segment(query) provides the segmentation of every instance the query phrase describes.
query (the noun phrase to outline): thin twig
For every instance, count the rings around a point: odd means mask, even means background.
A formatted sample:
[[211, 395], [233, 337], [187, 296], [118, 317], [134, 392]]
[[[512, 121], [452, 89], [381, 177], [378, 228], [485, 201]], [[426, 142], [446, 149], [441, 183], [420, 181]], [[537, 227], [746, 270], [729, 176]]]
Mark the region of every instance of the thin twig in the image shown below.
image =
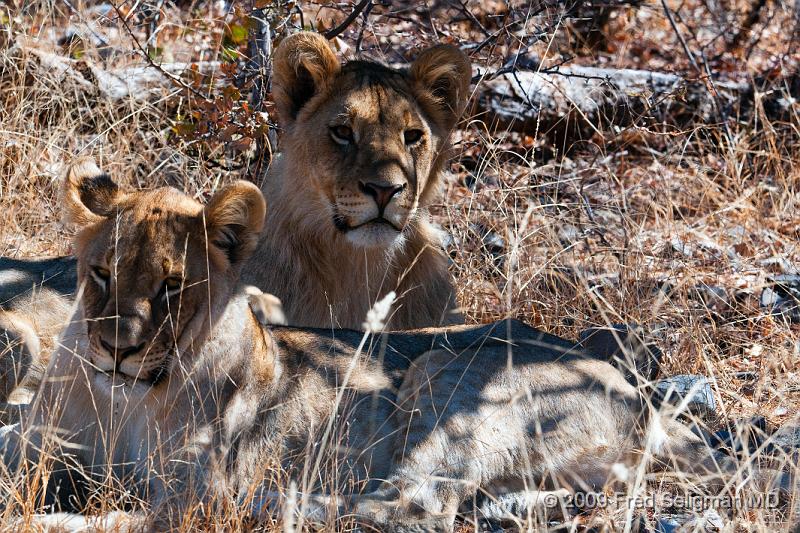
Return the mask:
[[357, 5], [356, 5], [352, 13], [338, 26], [324, 33], [325, 37], [330, 40], [338, 36], [346, 30], [355, 20], [367, 6], [372, 4], [372, 0], [363, 0]]
[[[251, 94], [251, 102], [256, 112], [263, 112], [265, 108], [265, 100], [270, 88], [272, 70], [271, 66], [272, 52], [272, 22], [278, 17], [273, 13], [269, 18], [266, 8], [252, 10], [251, 18], [256, 21], [256, 26], [252, 31], [248, 45], [250, 58], [248, 62], [248, 75], [255, 72], [255, 78]], [[274, 149], [277, 145], [277, 137], [275, 127], [269, 126], [266, 138], [259, 136], [256, 140], [256, 147], [255, 156], [257, 160], [254, 171], [254, 176], [260, 176], [265, 162], [264, 154], [267, 155], [266, 162], [270, 161]], [[276, 9], [280, 9], [280, 3]]]
[[255, 111], [262, 111], [264, 107], [264, 98], [269, 88], [271, 76], [271, 67], [270, 63], [272, 52], [272, 39], [270, 26], [265, 9], [254, 9], [250, 18], [256, 22], [256, 26], [253, 30], [248, 47], [249, 51], [249, 74], [256, 72], [255, 81], [251, 95], [251, 102]]
[[159, 0], [156, 5], [148, 9], [147, 10], [147, 14], [153, 13], [148, 25], [148, 37], [146, 42], [148, 47], [148, 49], [155, 46], [157, 36], [161, 29], [160, 25], [161, 13], [165, 0]]
[[761, 13], [767, 2], [767, 0], [756, 0], [751, 6], [747, 14], [738, 31], [730, 41], [727, 47], [728, 50], [732, 50], [738, 47], [745, 38], [751, 33], [753, 28], [760, 18]]
[[665, 0], [661, 0], [662, 5], [665, 13], [671, 26], [683, 48], [686, 55], [693, 67], [697, 72], [702, 73], [702, 71], [698, 65], [687, 43], [680, 32], [675, 21], [671, 11], [667, 5]]
[[364, 33], [367, 27], [367, 22], [369, 15], [374, 5], [371, 1], [366, 8], [363, 13], [363, 20], [355, 45], [355, 53], [359, 54], [361, 49]]
[[492, 34], [485, 27], [469, 9], [465, 1], [463, 0], [459, 0], [460, 9], [463, 14], [472, 22], [476, 25], [485, 36], [489, 37]]
[[150, 66], [158, 71], [172, 83], [178, 87], [188, 91], [195, 95], [195, 96], [204, 100], [208, 100], [207, 96], [185, 82], [178, 77], [173, 75], [165, 70], [158, 64], [154, 61], [144, 48], [128, 24], [125, 17], [116, 4], [112, 4], [112, 6], [123, 25], [126, 31], [132, 38], [139, 52], [145, 59]]
[[724, 129], [729, 143], [729, 149], [733, 149], [734, 144], [733, 137], [727, 118], [727, 114], [719, 97], [719, 92], [714, 81], [707, 58], [701, 47], [701, 56], [703, 60], [703, 68], [700, 67], [679, 30], [670, 10], [666, 3], [666, 0], [661, 0], [665, 13], [690, 62], [701, 77], [705, 77], [706, 83], [706, 87], [711, 97], [711, 101], [718, 116], [718, 118]]
[[68, 7], [73, 14], [77, 16], [80, 20], [92, 34], [92, 36], [96, 38], [98, 43], [100, 43], [100, 46], [105, 47], [109, 46], [108, 40], [94, 29], [93, 25], [86, 21], [83, 16], [72, 4], [69, 0], [63, 0], [64, 4]]

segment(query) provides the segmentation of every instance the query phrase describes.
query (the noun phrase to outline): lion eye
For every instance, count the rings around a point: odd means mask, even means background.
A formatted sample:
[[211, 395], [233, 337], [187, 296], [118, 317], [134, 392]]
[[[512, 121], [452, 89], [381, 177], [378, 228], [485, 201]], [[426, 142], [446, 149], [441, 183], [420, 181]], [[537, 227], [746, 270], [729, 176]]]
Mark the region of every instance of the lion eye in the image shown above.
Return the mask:
[[108, 284], [110, 277], [110, 271], [103, 267], [98, 266], [94, 266], [90, 268], [90, 273], [94, 280], [105, 290]]
[[181, 290], [183, 285], [183, 279], [176, 277], [169, 277], [164, 280], [163, 284], [162, 291], [165, 296], [171, 296], [175, 294]]
[[332, 138], [338, 143], [345, 145], [350, 144], [354, 142], [354, 135], [353, 131], [349, 126], [343, 125], [339, 125], [335, 126], [331, 126], [330, 130]]
[[423, 135], [423, 131], [419, 129], [410, 129], [404, 131], [404, 141], [406, 145], [411, 145], [415, 144], [420, 141]]

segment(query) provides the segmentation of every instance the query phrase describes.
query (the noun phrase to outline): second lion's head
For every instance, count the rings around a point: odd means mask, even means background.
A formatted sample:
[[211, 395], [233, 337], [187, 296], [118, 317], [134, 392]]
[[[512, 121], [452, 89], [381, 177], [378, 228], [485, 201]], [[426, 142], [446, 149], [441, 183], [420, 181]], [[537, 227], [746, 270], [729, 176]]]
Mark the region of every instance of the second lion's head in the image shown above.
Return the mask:
[[284, 134], [282, 148], [288, 159], [287, 175], [283, 176], [283, 198], [292, 203], [292, 209], [302, 214], [306, 223], [318, 230], [327, 227], [343, 235], [354, 246], [387, 248], [400, 243], [411, 222], [433, 201], [439, 185], [438, 178], [449, 144], [449, 135], [464, 110], [469, 93], [471, 71], [469, 59], [456, 47], [439, 45], [422, 52], [407, 70], [396, 70], [369, 61], [350, 61], [341, 66], [327, 41], [319, 34], [304, 32], [287, 37], [276, 49], [274, 60], [274, 97]]
[[127, 385], [146, 390], [163, 382], [180, 363], [191, 366], [191, 361], [180, 361], [203, 343], [211, 325], [218, 317], [236, 286], [242, 264], [255, 248], [263, 225], [266, 205], [259, 189], [249, 182], [237, 181], [219, 190], [205, 206], [178, 190], [167, 187], [143, 191], [124, 191], [90, 159], [81, 159], [69, 168], [63, 188], [64, 218], [79, 229], [75, 241], [79, 284], [82, 288], [81, 304], [87, 332], [87, 359], [96, 375], [94, 381], [110, 386]]

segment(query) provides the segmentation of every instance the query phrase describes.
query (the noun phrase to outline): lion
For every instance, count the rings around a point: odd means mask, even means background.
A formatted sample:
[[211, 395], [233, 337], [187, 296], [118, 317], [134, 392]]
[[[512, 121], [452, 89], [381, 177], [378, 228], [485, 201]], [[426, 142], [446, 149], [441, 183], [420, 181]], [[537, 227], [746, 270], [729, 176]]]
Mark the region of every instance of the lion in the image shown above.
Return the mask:
[[[439, 45], [422, 52], [407, 70], [395, 70], [370, 61], [351, 61], [342, 66], [326, 40], [319, 34], [305, 31], [285, 38], [275, 50], [273, 92], [282, 133], [281, 150], [264, 178], [262, 193], [272, 204], [261, 240], [243, 271], [245, 281], [280, 298], [289, 325], [360, 329], [371, 304], [393, 291], [399, 296], [389, 323], [394, 330], [462, 323], [438, 232], [431, 226], [427, 209], [437, 199], [442, 179], [442, 167], [450, 150], [450, 134], [466, 105], [471, 77], [470, 61], [454, 46]], [[39, 322], [67, 324], [75, 286], [55, 296], [60, 304], [35, 310]], [[5, 326], [11, 338], [50, 337], [50, 333], [25, 320], [20, 328]], [[24, 312], [29, 300], [12, 300], [17, 286], [0, 286], [4, 308], [10, 313]], [[16, 369], [26, 357], [20, 349], [5, 357]], [[30, 396], [38, 380], [29, 379], [22, 397]], [[10, 371], [5, 388], [13, 389], [19, 382]], [[33, 357], [46, 363], [49, 352], [43, 349]], [[0, 259], [0, 269], [19, 268]]]
[[450, 151], [449, 136], [466, 106], [471, 78], [470, 62], [463, 52], [452, 46], [439, 45], [422, 52], [407, 71], [398, 71], [373, 62], [351, 61], [341, 66], [326, 40], [317, 33], [302, 32], [285, 39], [277, 49], [274, 56], [275, 102], [282, 131], [282, 152], [270, 169], [262, 189], [272, 206], [258, 249], [243, 274], [243, 280], [279, 297], [291, 325], [359, 329], [370, 306], [391, 290], [401, 296], [389, 323], [396, 330], [460, 322], [445, 256], [435, 230], [431, 226], [427, 210], [438, 198], [443, 165]]
[[[618, 464], [633, 466], [650, 457], [666, 463], [675, 457], [690, 465], [706, 464], [704, 442], [670, 417], [650, 410], [635, 388], [610, 363], [581, 355], [567, 342], [512, 321], [486, 326], [453, 326], [374, 335], [357, 331], [268, 326], [256, 319], [251, 301], [262, 297], [239, 279], [248, 257], [257, 248], [266, 210], [262, 193], [249, 182], [235, 182], [218, 191], [205, 206], [173, 188], [126, 193], [89, 161], [66, 180], [64, 199], [70, 220], [82, 227], [75, 240], [80, 292], [77, 315], [52, 359], [40, 392], [17, 430], [5, 435], [3, 456], [6, 468], [23, 474], [55, 456], [56, 463], [42, 499], [66, 506], [92, 490], [92, 479], [113, 480], [148, 501], [152, 513], [117, 514], [104, 520], [124, 530], [145, 527], [156, 530], [186, 526], [186, 514], [203, 508], [207, 521], [218, 515], [212, 509], [236, 507], [255, 520], [281, 507], [282, 479], [297, 487], [310, 520], [325, 522], [347, 514], [382, 531], [451, 531], [460, 506], [482, 492], [497, 501], [540, 503], [546, 493], [523, 490], [553, 479], [562, 485], [551, 494], [563, 494], [567, 487], [603, 487]], [[40, 517], [41, 523], [92, 521], [75, 515]], [[506, 507], [488, 504], [481, 508], [486, 517], [505, 517]], [[497, 492], [500, 486], [519, 487], [509, 496]]]
[[52, 351], [64, 326], [65, 317], [69, 317], [72, 311], [71, 293], [76, 285], [75, 260], [58, 258], [47, 260], [24, 260], [0, 259], [0, 345], [0, 421], [14, 421], [21, 406], [29, 402], [47, 365], [48, 356]]

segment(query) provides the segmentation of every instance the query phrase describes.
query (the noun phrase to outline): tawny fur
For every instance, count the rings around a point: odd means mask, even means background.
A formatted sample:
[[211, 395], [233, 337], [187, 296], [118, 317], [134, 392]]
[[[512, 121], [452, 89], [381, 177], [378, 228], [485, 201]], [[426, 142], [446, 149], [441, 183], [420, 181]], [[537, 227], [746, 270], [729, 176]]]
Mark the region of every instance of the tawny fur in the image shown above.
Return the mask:
[[[247, 282], [281, 298], [287, 322], [296, 326], [361, 328], [370, 305], [392, 290], [400, 296], [389, 323], [394, 330], [461, 322], [439, 237], [429, 222], [427, 209], [438, 196], [442, 166], [450, 150], [449, 133], [458, 120], [469, 96], [470, 66], [465, 54], [450, 46], [437, 46], [422, 53], [407, 72], [394, 71], [371, 62], [351, 62], [342, 67], [323, 36], [305, 31], [285, 39], [275, 51], [274, 93], [283, 130], [282, 151], [269, 170], [261, 190], [272, 206], [256, 253], [242, 271]], [[354, 241], [334, 225], [334, 211], [357, 224], [374, 215], [373, 200], [359, 188], [359, 181], [401, 184], [406, 188], [386, 207], [386, 214], [401, 231], [394, 233], [385, 225], [362, 229], [379, 235], [367, 246]], [[59, 305], [36, 308], [32, 324], [47, 323], [67, 324], [74, 290], [56, 296]], [[81, 190], [66, 191], [65, 221], [82, 225], [98, 217], [80, 204]], [[106, 176], [90, 158], [79, 158], [68, 168], [66, 181]], [[8, 312], [30, 313], [28, 300], [19, 298], [11, 285], [6, 291], [0, 282], [1, 306]], [[348, 122], [357, 140], [348, 148], [334, 142], [329, 127], [334, 119]], [[9, 372], [0, 377], [0, 403], [20, 382], [23, 374]], [[26, 356], [24, 350], [16, 349], [4, 356], [5, 366], [18, 368]], [[109, 189], [97, 196], [95, 208], [112, 205], [118, 191]], [[413, 146], [406, 146], [403, 135], [408, 127], [422, 132], [422, 138]], [[39, 384], [34, 374], [19, 393], [29, 397]], [[10, 338], [16, 339], [29, 333], [0, 323]], [[47, 346], [52, 331], [33, 329], [42, 346]], [[34, 358], [46, 364], [50, 348], [41, 348]]]
[[[442, 166], [450, 151], [449, 136], [467, 102], [470, 79], [469, 62], [462, 52], [450, 46], [438, 46], [423, 52], [405, 73], [372, 63], [354, 61], [341, 68], [327, 41], [316, 33], [300, 33], [287, 38], [275, 53], [275, 96], [282, 128], [282, 151], [267, 175], [262, 190], [272, 206], [258, 250], [242, 273], [245, 281], [281, 298], [289, 324], [317, 327], [340, 327], [360, 329], [369, 307], [391, 290], [401, 297], [389, 322], [394, 330], [459, 322], [453, 291], [440, 241], [428, 218], [427, 208], [439, 197]], [[337, 215], [346, 225], [355, 226], [374, 216], [375, 205], [360, 186], [370, 181], [405, 187], [386, 208], [387, 214], [403, 231], [374, 238], [379, 241], [366, 246], [359, 240], [333, 223]], [[344, 146], [336, 141], [331, 125], [347, 126], [352, 132], [353, 141]], [[404, 131], [420, 131], [423, 137], [411, 146], [404, 142]]]
[[0, 299], [3, 303], [0, 312], [0, 424], [15, 422], [21, 405], [28, 403], [36, 390], [49, 358], [72, 312], [74, 302], [67, 296], [74, 286], [74, 262], [57, 259], [28, 261], [0, 260]]
[[[217, 194], [205, 208], [173, 189], [118, 194], [105, 215], [95, 208], [76, 240], [82, 293], [79, 309], [52, 360], [40, 393], [17, 431], [6, 435], [3, 464], [19, 473], [43, 460], [42, 449], [76, 472], [81, 468], [100, 481], [114, 480], [149, 500], [154, 518], [129, 517], [128, 526], [176, 527], [194, 504], [243, 506], [258, 515], [275, 507], [271, 495], [282, 488], [281, 478], [287, 475], [312, 494], [312, 515], [326, 521], [328, 512], [349, 512], [385, 531], [438, 531], [451, 529], [460, 503], [500, 484], [536, 487], [549, 478], [574, 487], [602, 487], [612, 464], [672, 454], [696, 462], [704, 446], [686, 428], [664, 419], [662, 437], [655, 445], [646, 438], [647, 413], [637, 392], [612, 365], [574, 352], [569, 343], [512, 321], [485, 327], [451, 326], [369, 337], [350, 330], [270, 328], [258, 322], [250, 307], [256, 293], [237, 283], [237, 274], [254, 246], [264, 203], [255, 187], [238, 182]], [[164, 306], [159, 286], [179, 271], [183, 285]], [[68, 479], [54, 475], [45, 490], [49, 497], [70, 494]], [[87, 208], [95, 194], [108, 195], [110, 184], [102, 179], [78, 198]], [[120, 355], [102, 347], [119, 338], [142, 350]], [[347, 495], [333, 508], [324, 495], [338, 492]], [[209, 261], [200, 268], [195, 258], [207, 248]], [[114, 263], [114, 248], [126, 250], [125, 259]], [[369, 340], [358, 359], [355, 352], [361, 340]], [[109, 267], [108, 280], [97, 268]], [[146, 310], [151, 320], [140, 324]]]

